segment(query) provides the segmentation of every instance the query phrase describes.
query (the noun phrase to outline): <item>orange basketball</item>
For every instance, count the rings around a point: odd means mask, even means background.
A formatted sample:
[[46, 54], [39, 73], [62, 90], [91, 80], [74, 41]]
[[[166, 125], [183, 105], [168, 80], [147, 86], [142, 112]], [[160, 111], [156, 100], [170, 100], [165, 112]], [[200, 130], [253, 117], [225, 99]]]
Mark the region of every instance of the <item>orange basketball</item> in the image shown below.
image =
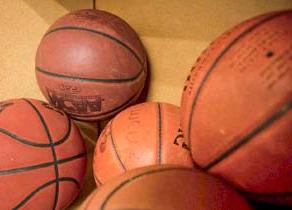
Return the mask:
[[176, 164], [191, 167], [193, 166], [189, 150], [185, 143], [181, 132], [178, 132], [179, 128], [179, 121], [180, 115], [179, 108], [173, 105], [165, 103], [160, 103], [148, 102], [133, 106], [119, 113], [114, 119], [109, 122], [103, 131], [97, 142], [95, 150], [93, 166], [95, 178], [98, 185], [103, 183], [113, 177], [135, 168], [149, 165], [172, 164]]
[[190, 146], [193, 158], [202, 168], [211, 173], [224, 178], [235, 185], [248, 196], [261, 200], [277, 203], [292, 205], [292, 109], [292, 10], [269, 13], [253, 18], [238, 25], [215, 40], [197, 61], [187, 79], [182, 98], [182, 127]]
[[120, 111], [135, 101], [140, 94], [143, 88], [146, 75], [146, 55], [141, 42], [135, 31], [124, 21], [120, 18], [114, 15], [104, 11], [87, 9], [72, 12], [58, 19], [48, 30], [42, 39], [37, 51], [36, 58], [36, 77], [41, 90], [44, 95], [50, 103], [70, 114], [72, 118], [89, 121], [106, 118]]
[[112, 180], [93, 192], [83, 204], [81, 210], [131, 210], [143, 210], [198, 210], [251, 210], [244, 198], [227, 185], [220, 180], [209, 175], [203, 172], [198, 169], [194, 169], [177, 166], [163, 165], [165, 166], [153, 166], [132, 170]]
[[0, 145], [0, 207], [1, 210], [11, 209], [44, 210], [59, 210], [67, 208], [79, 194], [81, 183], [85, 174], [86, 162], [85, 148], [77, 127], [73, 123], [62, 111], [56, 110], [45, 102], [29, 99], [18, 99], [14, 100], [4, 101], [0, 103], [0, 134], [1, 138]]

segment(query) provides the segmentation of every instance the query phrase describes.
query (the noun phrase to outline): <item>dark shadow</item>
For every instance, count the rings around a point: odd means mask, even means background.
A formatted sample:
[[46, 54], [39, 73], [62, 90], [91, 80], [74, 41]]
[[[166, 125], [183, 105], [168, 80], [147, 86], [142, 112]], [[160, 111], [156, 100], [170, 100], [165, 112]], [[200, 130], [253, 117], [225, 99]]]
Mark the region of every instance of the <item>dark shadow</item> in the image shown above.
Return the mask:
[[81, 204], [90, 193], [95, 189], [96, 189], [96, 185], [94, 180], [92, 164], [93, 156], [95, 147], [95, 143], [97, 139], [98, 133], [96, 123], [81, 122], [81, 121], [74, 120], [74, 122], [78, 127], [81, 134], [84, 140], [86, 146], [87, 152], [87, 169], [86, 171], [85, 182], [82, 187], [81, 193], [78, 198], [73, 204], [73, 206], [77, 206]]
[[92, 163], [93, 157], [93, 153], [88, 153], [87, 158], [87, 166], [86, 175], [84, 179], [86, 181], [84, 182], [81, 188], [81, 192], [80, 194], [73, 204], [74, 206], [78, 206], [87, 198], [90, 193], [96, 189], [96, 185], [94, 180]]
[[283, 206], [280, 206], [272, 204], [261, 202], [257, 201], [249, 200], [252, 205], [253, 207], [254, 205], [255, 210], [291, 210], [291, 208]]
[[77, 125], [82, 136], [85, 140], [87, 142], [92, 145], [94, 145], [100, 132], [100, 130], [98, 130], [98, 127], [96, 122], [87, 122], [76, 120], [74, 120], [75, 124]]
[[136, 104], [145, 102], [147, 99], [150, 85], [151, 77], [151, 64], [149, 60], [149, 58], [146, 52], [147, 64], [147, 74], [144, 86], [142, 91], [139, 97], [135, 103]]
[[100, 135], [105, 127], [109, 122], [115, 115], [110, 117], [109, 118], [98, 121], [98, 123], [97, 123], [99, 131], [100, 131], [99, 134]]

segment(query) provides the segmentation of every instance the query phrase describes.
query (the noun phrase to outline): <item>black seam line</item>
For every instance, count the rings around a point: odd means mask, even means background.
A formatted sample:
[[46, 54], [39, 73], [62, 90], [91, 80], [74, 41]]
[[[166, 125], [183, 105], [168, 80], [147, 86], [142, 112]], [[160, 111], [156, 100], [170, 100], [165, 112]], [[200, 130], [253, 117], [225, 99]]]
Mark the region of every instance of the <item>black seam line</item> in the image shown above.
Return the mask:
[[195, 172], [192, 168], [178, 167], [174, 167], [172, 168], [159, 168], [151, 170], [145, 172], [132, 177], [124, 181], [114, 188], [107, 196], [103, 202], [100, 208], [100, 210], [104, 210], [108, 202], [113, 195], [119, 190], [126, 185], [138, 179], [139, 178], [152, 174], [157, 173], [168, 171], [177, 170], [186, 171], [190, 171]]
[[111, 138], [112, 144], [112, 146], [114, 150], [114, 152], [118, 160], [124, 171], [126, 171], [126, 168], [121, 159], [119, 154], [118, 154], [114, 138], [112, 132], [112, 128], [113, 120], [115, 119], [113, 119], [110, 125], [110, 131], [109, 133]]
[[[8, 175], [18, 173], [31, 171], [32, 170], [44, 168], [54, 165], [54, 162], [46, 162], [44, 163], [38, 164], [20, 168], [16, 168], [5, 170], [0, 171], [0, 176], [4, 175]], [[85, 153], [80, 153], [80, 154], [66, 158], [58, 160], [57, 159], [57, 164], [61, 164], [75, 160], [85, 156], [87, 154]]]
[[273, 192], [265, 193], [255, 192], [239, 191], [243, 194], [250, 197], [252, 196], [253, 197], [273, 197], [271, 198], [278, 197], [288, 197], [292, 196], [292, 192]]
[[259, 26], [267, 22], [272, 20], [277, 17], [287, 14], [287, 12], [285, 13], [278, 13], [260, 21], [253, 25], [243, 32], [232, 41], [222, 52], [216, 59], [212, 65], [207, 72], [200, 85], [192, 103], [192, 105], [189, 120], [190, 118], [190, 122], [188, 125], [188, 130], [187, 128], [190, 144], [190, 148], [192, 148], [191, 143], [192, 120], [191, 120], [193, 115], [196, 104], [202, 90], [203, 86], [219, 62], [231, 47], [232, 47], [241, 39], [249, 33], [256, 29]]
[[[55, 183], [56, 181], [57, 180], [52, 180], [44, 184], [37, 188], [32, 192], [23, 200], [13, 208], [11, 209], [13, 210], [17, 210], [24, 206], [32, 197], [40, 191], [49, 186]], [[63, 177], [58, 179], [59, 182], [70, 182], [74, 183], [77, 187], [79, 190], [80, 188], [80, 184], [76, 179], [69, 177]]]
[[[12, 138], [13, 139], [18, 141], [26, 145], [32, 146], [35, 147], [40, 147], [44, 148], [51, 147], [51, 144], [36, 143], [32, 141], [25, 139], [13, 133], [2, 128], [0, 128], [0, 133], [4, 134]], [[67, 117], [66, 117], [68, 121], [68, 128], [66, 134], [59, 140], [53, 143], [53, 146], [55, 146], [59, 145], [63, 143], [67, 140], [69, 135], [71, 131], [71, 123], [69, 118]]]
[[74, 116], [77, 117], [99, 117], [112, 113], [116, 112], [128, 105], [128, 104], [133, 101], [132, 100], [140, 94], [141, 88], [139, 88], [137, 92], [130, 98], [122, 104], [106, 112], [104, 112], [101, 114], [97, 114], [85, 115], [73, 113], [70, 113], [72, 119], [73, 118], [74, 120]]
[[162, 159], [161, 161], [162, 157], [161, 159], [162, 147], [162, 117], [161, 104], [159, 103], [157, 103], [158, 115], [158, 164], [161, 165]]
[[54, 147], [54, 143], [52, 138], [48, 127], [43, 117], [39, 111], [32, 102], [28, 101], [30, 100], [22, 99], [25, 101], [31, 106], [38, 116], [45, 130], [49, 141], [51, 145], [51, 149], [54, 161], [54, 166], [56, 179], [55, 182], [56, 186], [55, 195], [54, 201], [53, 210], [55, 210], [57, 206], [59, 195], [59, 173], [57, 161], [57, 157], [56, 152]]
[[52, 143], [54, 144], [51, 145], [55, 146], [59, 145], [63, 143], [67, 140], [68, 140], [68, 138], [71, 132], [72, 127], [71, 123], [72, 124], [71, 120], [70, 119], [67, 115], [66, 113], [65, 115], [67, 120], [67, 124], [68, 126], [66, 134], [60, 139]]
[[66, 26], [62, 27], [59, 27], [51, 30], [47, 32], [44, 36], [45, 37], [50, 34], [54, 32], [60, 31], [63, 30], [78, 30], [90, 32], [104, 37], [109, 39], [110, 40], [111, 40], [128, 50], [142, 66], [143, 64], [143, 62], [142, 61], [135, 51], [122, 41], [118, 39], [115, 37], [103, 32], [91, 29], [81, 27], [73, 26]]
[[246, 144], [251, 140], [259, 133], [271, 125], [276, 121], [280, 119], [283, 116], [289, 111], [291, 110], [292, 106], [292, 102], [289, 102], [283, 106], [276, 112], [273, 115], [263, 122], [257, 127], [251, 131], [245, 136], [238, 140], [236, 144], [229, 148], [226, 152], [222, 153], [219, 157], [216, 158], [205, 166], [204, 165], [203, 169], [208, 170], [216, 165], [233, 153], [237, 151], [237, 149], [238, 149], [245, 144]]
[[36, 71], [44, 74], [48, 76], [56, 77], [61, 78], [67, 80], [77, 80], [81, 82], [85, 82], [104, 83], [126, 83], [136, 81], [144, 72], [143, 67], [141, 68], [137, 74], [133, 76], [128, 78], [116, 79], [106, 79], [88, 78], [84, 77], [72, 76], [50, 72], [41, 68], [36, 66], [35, 69]]

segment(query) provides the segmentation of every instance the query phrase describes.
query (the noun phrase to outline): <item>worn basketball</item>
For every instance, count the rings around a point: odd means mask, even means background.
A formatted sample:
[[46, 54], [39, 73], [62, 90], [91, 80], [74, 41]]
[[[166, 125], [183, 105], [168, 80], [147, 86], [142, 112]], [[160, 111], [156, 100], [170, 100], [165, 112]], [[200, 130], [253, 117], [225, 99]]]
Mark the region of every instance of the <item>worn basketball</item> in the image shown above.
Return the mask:
[[57, 110], [48, 104], [37, 100], [29, 99], [16, 99], [1, 102], [0, 105], [0, 201], [0, 209], [18, 209], [35, 210], [39, 209], [48, 210], [59, 210], [66, 209], [75, 199], [79, 194], [86, 167], [86, 153], [84, 145], [78, 130], [72, 122], [62, 111]]
[[194, 169], [178, 166], [165, 165], [161, 166], [150, 166], [133, 170], [126, 173], [119, 177], [117, 177], [104, 185], [92, 193], [89, 197], [83, 204], [81, 208], [83, 210], [131, 210], [129, 209], [165, 210], [247, 210], [251, 209], [244, 198], [227, 185], [220, 180], [205, 173], [198, 169]]
[[120, 111], [135, 101], [140, 94], [143, 88], [147, 70], [146, 65], [146, 55], [141, 42], [135, 31], [122, 19], [114, 15], [104, 11], [86, 9], [72, 12], [58, 19], [48, 30], [43, 37], [39, 45], [36, 55], [36, 77], [40, 88], [43, 94], [50, 103], [56, 107], [61, 109], [70, 114], [72, 118], [81, 120], [90, 121], [106, 118]]
[[180, 130], [180, 111], [178, 107], [167, 103], [148, 102], [132, 106], [121, 112], [113, 119], [109, 122], [103, 131], [96, 144], [93, 165], [95, 179], [98, 186], [111, 178], [132, 169], [149, 165], [176, 164], [189, 167], [193, 167], [192, 161], [188, 146], [185, 144], [182, 132]]
[[192, 153], [193, 158], [202, 168], [211, 173], [224, 178], [235, 186], [248, 196], [265, 201], [292, 205], [292, 109], [292, 10], [265, 14], [246, 21], [236, 26], [215, 40], [197, 61], [187, 79], [182, 98], [182, 127]]

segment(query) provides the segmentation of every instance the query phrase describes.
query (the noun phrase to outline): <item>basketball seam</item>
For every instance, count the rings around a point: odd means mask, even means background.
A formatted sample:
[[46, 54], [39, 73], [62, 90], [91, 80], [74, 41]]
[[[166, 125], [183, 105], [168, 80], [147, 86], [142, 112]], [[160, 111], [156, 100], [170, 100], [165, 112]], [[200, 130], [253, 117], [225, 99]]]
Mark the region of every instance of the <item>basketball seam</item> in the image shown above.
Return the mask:
[[[19, 136], [18, 135], [11, 132], [5, 129], [1, 128], [0, 129], [0, 133], [1, 133], [10, 137], [13, 139], [18, 141], [26, 145], [32, 146], [35, 147], [39, 147], [43, 148], [51, 147], [51, 144], [48, 144], [36, 143], [32, 141], [30, 141]], [[59, 140], [53, 143], [54, 147], [55, 146], [59, 145], [63, 143], [67, 140], [69, 135], [71, 131], [71, 123], [68, 117], [66, 115], [66, 117], [68, 121], [68, 126], [67, 133]]]
[[105, 206], [106, 206], [110, 198], [119, 190], [126, 185], [138, 179], [139, 178], [156, 173], [167, 171], [175, 170], [190, 171], [195, 171], [191, 168], [179, 167], [174, 167], [172, 168], [160, 168], [152, 170], [150, 170], [132, 177], [124, 181], [117, 186], [111, 191], [109, 193], [106, 197], [101, 205], [100, 210], [105, 210]]
[[200, 95], [203, 86], [219, 62], [231, 47], [233, 47], [240, 39], [244, 37], [248, 34], [253, 31], [258, 27], [263, 24], [287, 13], [288, 12], [284, 13], [277, 13], [274, 15], [269, 16], [253, 25], [248, 28], [240, 34], [233, 40], [227, 45], [227, 46], [219, 55], [211, 65], [199, 86], [194, 97], [191, 108], [190, 117], [189, 116], [190, 121], [188, 124], [188, 130], [187, 128], [188, 135], [190, 142], [190, 147], [192, 151], [191, 141], [191, 137], [192, 119], [194, 112], [195, 106], [196, 108], [197, 101]]
[[263, 131], [265, 129], [270, 126], [276, 121], [278, 120], [291, 110], [292, 106], [292, 102], [289, 102], [283, 106], [276, 112], [270, 117], [261, 123], [260, 124], [259, 126], [252, 130], [246, 135], [239, 139], [236, 144], [235, 144], [229, 148], [223, 153], [213, 160], [211, 161], [203, 167], [202, 168], [206, 170], [210, 170], [210, 169], [235, 152], [242, 146], [246, 144], [251, 140], [259, 133]]
[[56, 187], [54, 203], [53, 208], [55, 210], [57, 206], [59, 197], [59, 182], [60, 178], [59, 175], [59, 171], [57, 162], [57, 158], [56, 151], [54, 145], [53, 139], [52, 138], [48, 127], [42, 115], [38, 109], [29, 101], [25, 99], [22, 99], [25, 101], [31, 106], [36, 113], [40, 120], [45, 130], [49, 141], [51, 145], [51, 148], [54, 161], [54, 166], [56, 179], [55, 180]]
[[[54, 165], [54, 162], [47, 162], [39, 164], [20, 168], [15, 168], [11, 169], [3, 170], [0, 171], [0, 176], [4, 175], [17, 174], [15, 173], [27, 172], [32, 170], [44, 168]], [[57, 161], [58, 164], [62, 164], [68, 162], [84, 157], [87, 154], [85, 153], [82, 153], [66, 158], [58, 160]]]
[[[32, 192], [23, 200], [19, 203], [13, 208], [11, 209], [13, 210], [17, 210], [27, 203], [32, 197], [40, 191], [49, 186], [55, 183], [56, 181], [57, 180], [52, 180], [42, 185], [37, 188]], [[74, 183], [77, 187], [79, 189], [80, 189], [80, 185], [78, 181], [75, 179], [71, 177], [63, 177], [59, 179], [59, 182], [70, 182]]]
[[121, 79], [105, 79], [89, 78], [83, 77], [71, 76], [63, 74], [56, 73], [50, 72], [41, 68], [37, 66], [35, 68], [36, 72], [38, 72], [44, 74], [48, 76], [60, 78], [67, 80], [77, 80], [81, 82], [85, 82], [104, 83], [127, 83], [136, 81], [142, 74], [143, 73], [145, 73], [143, 69], [145, 68], [143, 66], [140, 71], [135, 75], [133, 77]]
[[[59, 160], [57, 160], [56, 153], [54, 153], [55, 148], [53, 147], [65, 142], [67, 139], [71, 131], [71, 124], [70, 120], [67, 115], [66, 115], [69, 125], [68, 123], [67, 133], [57, 142], [53, 142], [53, 141], [46, 123], [43, 117], [40, 112], [33, 103], [26, 99], [21, 99], [24, 101], [33, 109], [39, 118], [44, 128], [50, 142], [51, 143], [47, 146], [52, 148], [52, 154], [54, 158], [54, 161], [40, 164], [21, 168], [9, 169], [4, 171], [0, 171], [0, 176], [9, 174], [16, 173], [24, 172], [40, 168], [43, 168], [48, 167], [54, 165], [56, 170], [54, 171], [58, 170], [58, 164], [61, 164], [72, 161], [81, 157], [85, 156], [86, 153], [82, 153], [66, 158]], [[57, 194], [57, 190], [59, 190], [59, 188], [57, 188], [57, 184], [58, 182], [67, 181], [75, 183], [80, 190], [80, 185], [78, 181], [75, 179], [71, 177], [61, 177], [61, 178], [57, 176], [56, 171], [55, 173], [56, 175], [56, 179], [50, 181], [39, 187], [31, 193], [23, 200], [14, 207], [13, 210], [19, 209], [20, 208], [24, 205], [38, 192], [48, 186], [54, 183], [56, 183], [56, 190], [55, 196], [54, 209], [56, 208], [58, 200]], [[39, 147], [46, 147], [44, 145], [31, 142], [24, 140], [25, 141], [20, 141], [21, 143], [26, 144], [37, 144], [34, 146]], [[8, 131], [2, 129], [2, 131], [4, 130], [6, 134], [7, 135], [13, 138], [14, 137], [18, 135], [12, 134]], [[18, 140], [20, 139], [15, 139]]]
[[112, 131], [113, 120], [110, 125], [110, 132], [109, 132], [112, 144], [113, 149], [116, 156], [118, 160], [124, 171], [126, 171], [126, 168], [120, 157], [120, 155], [118, 153], [115, 142]]
[[107, 33], [92, 29], [84, 28], [85, 27], [71, 26], [64, 26], [62, 27], [58, 27], [51, 30], [47, 32], [44, 36], [44, 37], [48, 36], [48, 35], [58, 31], [65, 30], [77, 30], [89, 32], [102, 36], [109, 39], [109, 40], [113, 41], [117, 44], [123, 47], [129, 51], [141, 65], [143, 64], [142, 60], [134, 50], [122, 41], [111, 35], [107, 34]]
[[162, 162], [161, 158], [162, 148], [162, 111], [161, 104], [159, 103], [157, 103], [158, 120], [157, 125], [158, 123], [158, 153], [157, 151], [158, 155], [157, 161], [158, 159], [158, 163], [160, 166]]
[[73, 123], [71, 122], [69, 116], [68, 118], [67, 114], [65, 114], [67, 121], [68, 128], [66, 129], [67, 131], [63, 137], [58, 140], [54, 143], [53, 141], [53, 145], [56, 146], [57, 146], [63, 143], [67, 140], [68, 140], [68, 138], [71, 132], [72, 126], [71, 124]]

